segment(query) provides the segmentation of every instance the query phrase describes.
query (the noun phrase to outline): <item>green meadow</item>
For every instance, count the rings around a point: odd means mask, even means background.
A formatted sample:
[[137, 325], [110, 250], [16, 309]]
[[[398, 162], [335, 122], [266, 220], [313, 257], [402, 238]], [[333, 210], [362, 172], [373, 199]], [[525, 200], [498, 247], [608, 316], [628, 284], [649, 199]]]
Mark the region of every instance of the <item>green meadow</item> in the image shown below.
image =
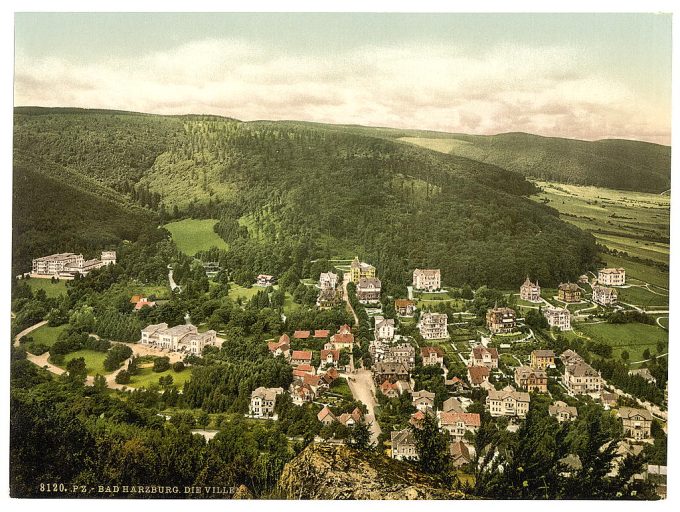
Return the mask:
[[222, 249], [228, 249], [228, 244], [214, 232], [213, 227], [218, 221], [215, 219], [185, 219], [183, 220], [169, 223], [164, 226], [171, 234], [173, 239], [179, 250], [190, 256], [194, 256], [197, 252], [215, 247]]

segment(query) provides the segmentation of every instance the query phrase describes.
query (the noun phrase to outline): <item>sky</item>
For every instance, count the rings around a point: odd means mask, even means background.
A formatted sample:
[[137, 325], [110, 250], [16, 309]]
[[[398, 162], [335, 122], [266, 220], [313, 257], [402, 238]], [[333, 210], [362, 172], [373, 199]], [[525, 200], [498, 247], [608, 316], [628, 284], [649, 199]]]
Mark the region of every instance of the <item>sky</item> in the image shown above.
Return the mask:
[[15, 18], [15, 59], [14, 104], [117, 109], [163, 114], [218, 114], [245, 120], [284, 119], [482, 134], [522, 131], [542, 135], [583, 139], [624, 138], [671, 144], [671, 14], [535, 14], [203, 13], [16, 13]]

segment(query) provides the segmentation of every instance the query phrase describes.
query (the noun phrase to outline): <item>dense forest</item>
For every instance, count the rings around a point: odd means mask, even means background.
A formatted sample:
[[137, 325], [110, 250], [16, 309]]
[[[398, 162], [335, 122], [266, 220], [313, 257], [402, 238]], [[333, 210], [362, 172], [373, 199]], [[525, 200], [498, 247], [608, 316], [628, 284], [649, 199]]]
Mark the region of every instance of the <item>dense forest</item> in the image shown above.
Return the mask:
[[[222, 235], [232, 244], [234, 257], [281, 252], [291, 242], [312, 245], [316, 258], [351, 257], [357, 253], [377, 266], [379, 275], [396, 285], [405, 285], [413, 266], [440, 267], [448, 283], [515, 287], [528, 273], [549, 285], [574, 278], [594, 262], [596, 249], [593, 237], [559, 220], [554, 210], [526, 199], [535, 187], [515, 172], [466, 158], [438, 153], [385, 138], [379, 130], [374, 136], [353, 130], [290, 122], [239, 122], [231, 119], [203, 116], [166, 117], [114, 112], [38, 109], [17, 109], [15, 116], [15, 181], [15, 209], [20, 228], [14, 244], [15, 270], [26, 269], [30, 256], [65, 249], [86, 251], [121, 240], [136, 240], [142, 223], [185, 217], [220, 218]], [[82, 195], [91, 190], [106, 203], [106, 209]], [[47, 226], [45, 217], [59, 218], [59, 230]], [[52, 200], [41, 210], [28, 205], [42, 204], [41, 193]], [[286, 271], [287, 267], [253, 270], [275, 272]]]

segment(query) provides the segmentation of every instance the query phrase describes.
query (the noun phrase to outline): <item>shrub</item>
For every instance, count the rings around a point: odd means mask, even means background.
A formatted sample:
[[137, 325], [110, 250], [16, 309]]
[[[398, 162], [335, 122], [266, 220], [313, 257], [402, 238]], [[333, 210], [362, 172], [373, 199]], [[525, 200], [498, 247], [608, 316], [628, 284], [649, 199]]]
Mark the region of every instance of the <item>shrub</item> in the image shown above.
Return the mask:
[[169, 357], [165, 356], [163, 357], [159, 357], [154, 360], [153, 367], [153, 371], [158, 373], [166, 371], [170, 368]]

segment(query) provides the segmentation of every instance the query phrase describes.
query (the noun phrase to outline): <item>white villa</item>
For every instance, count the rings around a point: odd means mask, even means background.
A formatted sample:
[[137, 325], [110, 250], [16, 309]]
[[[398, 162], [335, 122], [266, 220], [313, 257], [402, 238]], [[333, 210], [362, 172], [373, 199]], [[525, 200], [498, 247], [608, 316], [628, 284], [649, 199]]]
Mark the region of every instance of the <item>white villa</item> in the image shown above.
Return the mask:
[[604, 306], [608, 306], [616, 304], [618, 300], [618, 292], [613, 288], [597, 285], [592, 286], [592, 301], [600, 305]]
[[319, 286], [322, 290], [335, 290], [338, 280], [338, 275], [332, 272], [328, 272], [326, 273], [320, 273]]
[[436, 313], [424, 312], [421, 316], [418, 326], [420, 333], [424, 339], [443, 339], [449, 337], [447, 326], [448, 320], [447, 314], [443, 313]]
[[48, 278], [54, 277], [63, 278], [72, 278], [75, 274], [86, 275], [91, 271], [112, 264], [116, 263], [116, 251], [102, 251], [100, 259], [84, 260], [82, 254], [68, 253], [63, 253], [55, 254], [38, 258], [32, 260], [32, 266], [31, 277]]
[[161, 349], [166, 349], [170, 351], [185, 352], [201, 356], [204, 346], [217, 346], [217, 340], [216, 331], [210, 330], [203, 333], [199, 333], [196, 327], [190, 324], [184, 325], [180, 325], [170, 328], [167, 323], [148, 325], [141, 332], [141, 344], [155, 347]]
[[486, 401], [487, 408], [493, 417], [503, 416], [524, 418], [529, 410], [530, 397], [529, 393], [523, 392], [517, 392], [512, 386], [508, 386], [500, 391], [493, 389], [489, 389]]
[[249, 407], [249, 415], [256, 418], [268, 418], [274, 416], [274, 408], [277, 396], [278, 395], [283, 393], [283, 387], [271, 388], [259, 387], [252, 392], [251, 397], [251, 401]]
[[377, 277], [365, 278], [361, 277], [356, 286], [356, 292], [359, 302], [363, 304], [373, 304], [380, 303], [381, 282]]
[[571, 314], [567, 308], [562, 308], [549, 306], [542, 312], [547, 320], [550, 327], [557, 327], [561, 330], [571, 330]]
[[374, 334], [376, 340], [385, 341], [391, 341], [394, 339], [395, 331], [395, 323], [393, 319], [386, 319], [381, 316], [374, 317], [375, 323]]
[[603, 268], [598, 271], [598, 283], [607, 286], [621, 286], [625, 284], [626, 279], [625, 272], [625, 268]]
[[602, 385], [602, 379], [600, 373], [583, 361], [576, 361], [575, 363], [565, 365], [565, 372], [563, 376], [563, 383], [571, 393], [578, 394], [582, 394], [599, 393]]
[[413, 287], [417, 290], [433, 291], [441, 289], [441, 274], [440, 269], [415, 269], [413, 273]]

